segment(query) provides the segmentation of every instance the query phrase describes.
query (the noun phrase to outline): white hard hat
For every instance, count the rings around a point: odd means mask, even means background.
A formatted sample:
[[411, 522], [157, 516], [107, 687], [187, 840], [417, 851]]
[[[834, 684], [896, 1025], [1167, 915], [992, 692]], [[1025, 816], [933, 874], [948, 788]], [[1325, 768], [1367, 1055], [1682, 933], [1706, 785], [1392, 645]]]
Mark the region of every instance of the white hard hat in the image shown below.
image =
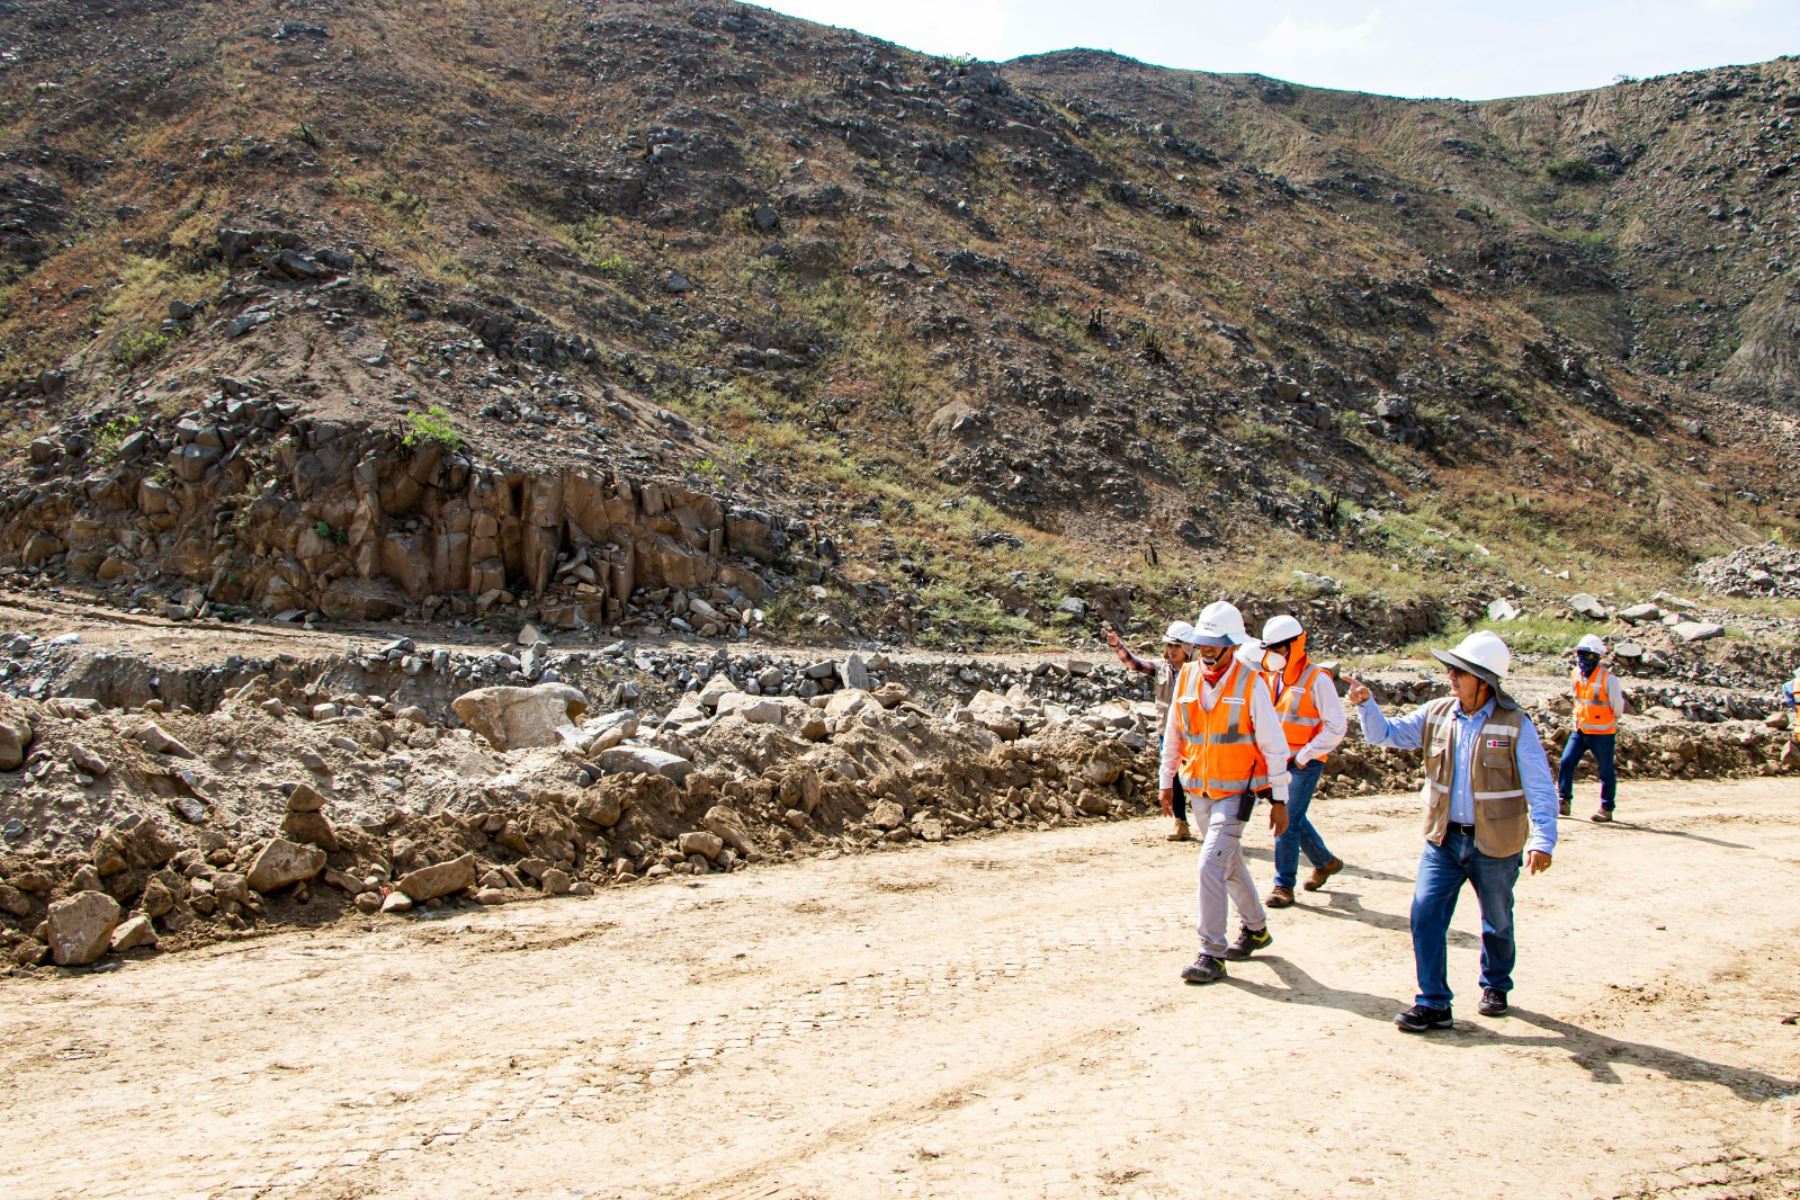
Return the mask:
[[1597, 655], [1604, 655], [1607, 647], [1601, 638], [1593, 634], [1588, 634], [1579, 639], [1575, 647], [1576, 651], [1584, 651], [1591, 652]]
[[1291, 615], [1278, 615], [1269, 619], [1262, 630], [1261, 641], [1266, 644], [1280, 643], [1300, 636], [1305, 632], [1299, 621]]
[[1217, 647], [1243, 644], [1249, 640], [1241, 614], [1235, 606], [1225, 601], [1216, 601], [1203, 609], [1196, 621], [1193, 640], [1194, 644]]
[[1192, 642], [1194, 631], [1192, 625], [1185, 621], [1178, 620], [1170, 624], [1167, 629], [1163, 641], [1167, 644], [1186, 644]]
[[1490, 631], [1478, 631], [1467, 636], [1451, 651], [1432, 650], [1433, 656], [1448, 665], [1468, 672], [1490, 684], [1499, 693], [1510, 665], [1510, 652], [1501, 638]]

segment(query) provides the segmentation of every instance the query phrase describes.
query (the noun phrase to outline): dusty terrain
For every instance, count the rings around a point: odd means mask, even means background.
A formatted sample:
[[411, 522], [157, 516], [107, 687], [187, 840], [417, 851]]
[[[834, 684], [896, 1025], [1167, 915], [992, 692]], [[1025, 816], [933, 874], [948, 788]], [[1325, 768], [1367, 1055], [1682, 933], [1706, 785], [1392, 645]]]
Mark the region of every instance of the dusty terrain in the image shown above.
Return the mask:
[[[1191, 849], [1162, 843], [1160, 822], [1112, 823], [807, 863], [586, 898], [275, 936], [77, 977], [0, 980], [0, 1105], [8, 1114], [0, 1193], [17, 1200], [71, 1197], [756, 1196], [1279, 1196], [1794, 1196], [1800, 1174], [1800, 1034], [1793, 896], [1800, 869], [1792, 783], [1627, 784], [1617, 827], [1565, 820], [1554, 870], [1520, 885], [1522, 954], [1513, 1016], [1492, 1021], [1473, 1014], [1475, 911], [1466, 905], [1451, 936], [1458, 1030], [1425, 1040], [1404, 1037], [1387, 1022], [1411, 994], [1406, 914], [1417, 841], [1410, 799], [1397, 795], [1335, 800], [1318, 811], [1333, 847], [1353, 865], [1329, 892], [1275, 917], [1276, 946], [1211, 989], [1184, 988], [1175, 976], [1192, 952]], [[1267, 834], [1253, 840], [1253, 871], [1267, 884]]]

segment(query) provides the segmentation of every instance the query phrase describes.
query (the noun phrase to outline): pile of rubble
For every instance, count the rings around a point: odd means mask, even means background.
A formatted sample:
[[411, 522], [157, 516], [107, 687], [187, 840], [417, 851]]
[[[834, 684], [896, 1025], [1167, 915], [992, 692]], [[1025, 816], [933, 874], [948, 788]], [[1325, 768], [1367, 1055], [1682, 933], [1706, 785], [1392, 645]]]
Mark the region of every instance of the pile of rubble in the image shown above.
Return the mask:
[[1729, 554], [1702, 561], [1693, 570], [1693, 577], [1707, 590], [1719, 595], [1735, 597], [1764, 596], [1800, 599], [1800, 551], [1774, 542], [1743, 547]]

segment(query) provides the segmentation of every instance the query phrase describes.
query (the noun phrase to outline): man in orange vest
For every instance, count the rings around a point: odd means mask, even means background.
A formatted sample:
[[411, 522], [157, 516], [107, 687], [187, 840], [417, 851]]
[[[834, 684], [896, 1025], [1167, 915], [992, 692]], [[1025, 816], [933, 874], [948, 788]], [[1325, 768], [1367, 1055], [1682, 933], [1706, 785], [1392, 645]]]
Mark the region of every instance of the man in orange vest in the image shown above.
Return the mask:
[[1271, 909], [1292, 906], [1300, 854], [1303, 850], [1314, 867], [1305, 886], [1308, 891], [1318, 891], [1344, 864], [1329, 851], [1308, 816], [1308, 806], [1317, 789], [1328, 753], [1344, 739], [1348, 722], [1332, 676], [1309, 660], [1306, 633], [1296, 618], [1282, 614], [1266, 622], [1261, 638], [1273, 672], [1274, 702], [1291, 755], [1287, 830], [1276, 839], [1274, 851], [1275, 880], [1266, 902]]
[[[1226, 975], [1223, 959], [1243, 959], [1271, 944], [1266, 914], [1243, 857], [1242, 834], [1259, 793], [1267, 793], [1271, 799], [1270, 824], [1278, 836], [1287, 829], [1288, 748], [1267, 681], [1260, 671], [1240, 659], [1234, 648], [1250, 643], [1239, 610], [1222, 600], [1206, 607], [1195, 625], [1194, 640], [1199, 658], [1180, 672], [1164, 732], [1161, 772], [1162, 799], [1166, 808], [1178, 777], [1197, 820], [1206, 822], [1197, 885], [1199, 956], [1181, 974], [1187, 983], [1208, 984]], [[1225, 942], [1229, 906], [1235, 903], [1243, 925], [1235, 942]]]
[[1582, 637], [1575, 648], [1577, 663], [1571, 678], [1574, 697], [1574, 725], [1559, 759], [1558, 786], [1560, 815], [1571, 814], [1575, 771], [1584, 754], [1592, 753], [1601, 785], [1601, 806], [1590, 819], [1598, 823], [1612, 822], [1616, 798], [1615, 748], [1618, 719], [1626, 713], [1622, 685], [1602, 660], [1607, 648], [1598, 636], [1590, 634]]

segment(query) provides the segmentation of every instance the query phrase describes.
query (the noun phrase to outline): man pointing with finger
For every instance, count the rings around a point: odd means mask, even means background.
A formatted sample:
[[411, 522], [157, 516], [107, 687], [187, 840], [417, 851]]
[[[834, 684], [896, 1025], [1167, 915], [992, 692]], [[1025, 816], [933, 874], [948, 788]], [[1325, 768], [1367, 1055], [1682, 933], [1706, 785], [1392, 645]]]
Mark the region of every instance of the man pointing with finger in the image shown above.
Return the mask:
[[1371, 745], [1400, 749], [1425, 748], [1425, 844], [1410, 917], [1419, 990], [1414, 1006], [1395, 1017], [1401, 1031], [1420, 1032], [1452, 1026], [1451, 993], [1447, 977], [1447, 933], [1463, 883], [1473, 883], [1482, 914], [1481, 1015], [1505, 1015], [1516, 956], [1512, 897], [1522, 858], [1533, 876], [1550, 868], [1556, 837], [1557, 796], [1536, 728], [1503, 688], [1511, 656], [1500, 637], [1485, 631], [1472, 634], [1451, 651], [1432, 651], [1446, 667], [1453, 695], [1430, 701], [1390, 723], [1361, 682], [1354, 680], [1346, 698], [1356, 707], [1365, 737]]

